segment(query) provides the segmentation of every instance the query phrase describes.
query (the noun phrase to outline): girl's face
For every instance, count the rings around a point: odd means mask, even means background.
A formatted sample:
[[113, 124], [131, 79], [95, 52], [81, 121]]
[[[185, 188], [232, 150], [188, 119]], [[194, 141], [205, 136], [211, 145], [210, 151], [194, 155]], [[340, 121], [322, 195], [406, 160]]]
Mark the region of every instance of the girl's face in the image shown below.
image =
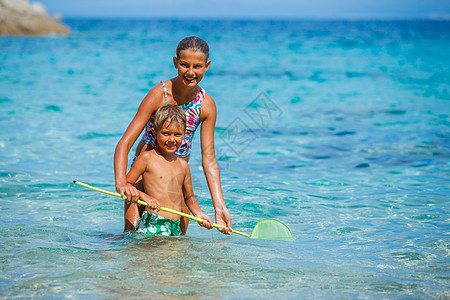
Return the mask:
[[198, 84], [202, 79], [205, 73], [208, 69], [211, 63], [210, 59], [205, 63], [205, 54], [200, 51], [197, 51], [188, 49], [181, 51], [179, 59], [176, 57], [173, 58], [174, 64], [178, 71], [178, 78], [182, 80], [185, 85], [192, 87]]
[[175, 153], [181, 145], [183, 140], [184, 134], [183, 127], [180, 123], [172, 122], [170, 125], [168, 120], [161, 127], [161, 128], [156, 131], [153, 129], [154, 134], [155, 134], [158, 145], [164, 156], [170, 156], [175, 154]]

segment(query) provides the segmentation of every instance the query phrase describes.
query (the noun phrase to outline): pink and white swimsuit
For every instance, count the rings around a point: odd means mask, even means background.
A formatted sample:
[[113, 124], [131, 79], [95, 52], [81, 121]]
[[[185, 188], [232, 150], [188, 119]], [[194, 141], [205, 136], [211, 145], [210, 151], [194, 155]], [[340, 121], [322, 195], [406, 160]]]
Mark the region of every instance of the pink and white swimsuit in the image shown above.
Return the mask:
[[[191, 154], [192, 142], [195, 132], [197, 128], [200, 123], [200, 113], [201, 105], [205, 95], [205, 91], [202, 87], [195, 99], [186, 104], [180, 105], [181, 108], [185, 111], [187, 122], [186, 132], [185, 133], [182, 144], [176, 153], [177, 156], [186, 157]], [[142, 138], [142, 140], [146, 143], [156, 147], [156, 141], [152, 131], [154, 118], [154, 112], [148, 122], [145, 128], [145, 132]], [[164, 90], [165, 101], [166, 99], [165, 105], [167, 105], [167, 93], [165, 83], [161, 80]]]

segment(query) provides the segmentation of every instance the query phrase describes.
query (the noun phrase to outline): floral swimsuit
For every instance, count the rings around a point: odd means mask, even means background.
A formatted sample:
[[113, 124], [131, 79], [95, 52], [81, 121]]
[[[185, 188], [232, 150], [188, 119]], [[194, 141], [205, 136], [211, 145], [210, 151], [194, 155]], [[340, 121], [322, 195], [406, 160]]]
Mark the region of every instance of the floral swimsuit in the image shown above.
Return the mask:
[[[180, 106], [185, 112], [187, 121], [187, 125], [185, 134], [181, 145], [177, 152], [175, 153], [177, 156], [186, 157], [191, 154], [192, 142], [195, 132], [197, 128], [200, 123], [200, 113], [201, 105], [205, 95], [205, 91], [202, 87], [195, 99], [186, 104]], [[152, 114], [145, 128], [145, 131], [142, 140], [146, 143], [156, 147], [156, 140], [154, 135], [152, 131], [154, 119], [154, 114]], [[165, 100], [165, 105], [167, 105], [167, 93], [165, 84], [162, 80], [161, 83], [163, 85]]]

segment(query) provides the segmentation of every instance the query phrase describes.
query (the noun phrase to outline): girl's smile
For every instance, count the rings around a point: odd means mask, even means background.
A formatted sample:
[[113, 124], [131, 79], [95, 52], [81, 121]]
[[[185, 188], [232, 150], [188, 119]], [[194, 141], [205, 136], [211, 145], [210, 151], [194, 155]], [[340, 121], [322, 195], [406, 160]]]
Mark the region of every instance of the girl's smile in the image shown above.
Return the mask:
[[180, 58], [174, 57], [174, 64], [178, 71], [178, 76], [186, 86], [192, 87], [198, 84], [202, 79], [205, 73], [208, 69], [212, 61], [205, 61], [205, 54], [199, 51], [191, 50], [187, 49], [180, 52]]

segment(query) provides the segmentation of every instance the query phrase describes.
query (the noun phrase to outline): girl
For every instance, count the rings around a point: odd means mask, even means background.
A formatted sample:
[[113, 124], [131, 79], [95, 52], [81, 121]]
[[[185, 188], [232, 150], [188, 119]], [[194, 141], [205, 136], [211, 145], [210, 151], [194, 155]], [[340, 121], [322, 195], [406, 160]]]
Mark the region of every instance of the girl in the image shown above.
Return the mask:
[[[220, 174], [215, 155], [214, 142], [214, 130], [216, 118], [216, 108], [214, 100], [198, 84], [211, 64], [208, 44], [203, 40], [197, 37], [187, 37], [179, 42], [173, 62], [178, 72], [177, 76], [152, 87], [141, 103], [135, 116], [117, 145], [114, 157], [115, 183], [116, 191], [131, 201], [125, 201], [125, 209], [124, 214], [125, 220], [124, 231], [134, 230], [144, 210], [136, 204], [139, 194], [136, 188], [142, 189], [142, 181], [134, 186], [127, 184], [126, 175], [128, 153], [145, 127], [145, 134], [136, 149], [136, 157], [144, 151], [153, 149], [156, 145], [154, 136], [152, 132], [153, 124], [153, 114], [159, 108], [168, 104], [178, 105], [185, 110], [187, 119], [187, 127], [183, 142], [176, 154], [188, 162], [190, 156], [193, 136], [197, 128], [201, 123], [200, 137], [201, 141], [202, 165], [214, 205], [216, 223], [227, 227], [218, 230], [225, 234], [229, 234], [231, 227], [231, 217], [224, 200], [221, 187]], [[180, 225], [182, 234], [186, 232], [189, 220], [183, 218]], [[188, 208], [184, 207], [182, 212], [189, 213]]]

